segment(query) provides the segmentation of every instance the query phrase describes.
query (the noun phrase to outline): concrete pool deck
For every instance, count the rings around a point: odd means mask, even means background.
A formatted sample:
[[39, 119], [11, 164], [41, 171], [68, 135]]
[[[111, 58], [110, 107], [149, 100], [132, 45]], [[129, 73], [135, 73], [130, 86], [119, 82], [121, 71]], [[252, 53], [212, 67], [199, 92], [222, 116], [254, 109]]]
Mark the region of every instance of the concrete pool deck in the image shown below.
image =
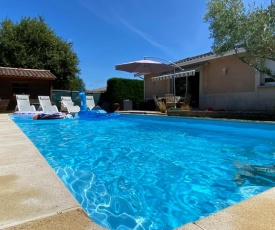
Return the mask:
[[[0, 114], [0, 199], [1, 203], [0, 214], [0, 229], [65, 229], [84, 230], [89, 229], [98, 230], [105, 229], [94, 223], [87, 215], [55, 173], [40, 153], [32, 143], [10, 118], [8, 114]], [[245, 229], [256, 230], [275, 230], [275, 187], [254, 197], [225, 209], [206, 218], [190, 223], [178, 228], [181, 230], [241, 230]]]
[[0, 229], [69, 229], [76, 230], [80, 229], [86, 230], [90, 229], [97, 230], [104, 229], [91, 220], [58, 177], [40, 153], [32, 143], [10, 118], [8, 114], [0, 114], [0, 200], [1, 204], [0, 213]]

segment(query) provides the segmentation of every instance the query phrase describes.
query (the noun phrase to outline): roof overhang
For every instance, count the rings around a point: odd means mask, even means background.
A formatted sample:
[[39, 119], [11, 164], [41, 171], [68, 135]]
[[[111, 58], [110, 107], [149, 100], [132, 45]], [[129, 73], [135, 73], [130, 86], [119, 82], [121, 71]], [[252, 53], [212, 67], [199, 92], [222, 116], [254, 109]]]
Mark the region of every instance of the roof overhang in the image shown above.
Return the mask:
[[[195, 64], [202, 62], [206, 62], [210, 60], [219, 58], [236, 54], [236, 52], [235, 50], [231, 50], [231, 51], [224, 53], [226, 54], [221, 55], [217, 55], [213, 53], [214, 54], [208, 55], [201, 55], [197, 57], [189, 58], [181, 60], [180, 60], [176, 62], [175, 63], [180, 66], [185, 66]], [[245, 49], [243, 48], [238, 48], [237, 51], [239, 53], [244, 53], [245, 51]]]
[[50, 70], [32, 69], [15, 68], [9, 67], [0, 67], [0, 78], [12, 78], [28, 80], [30, 79], [45, 80], [50, 80], [52, 81], [57, 79], [57, 77], [53, 74], [52, 74]]

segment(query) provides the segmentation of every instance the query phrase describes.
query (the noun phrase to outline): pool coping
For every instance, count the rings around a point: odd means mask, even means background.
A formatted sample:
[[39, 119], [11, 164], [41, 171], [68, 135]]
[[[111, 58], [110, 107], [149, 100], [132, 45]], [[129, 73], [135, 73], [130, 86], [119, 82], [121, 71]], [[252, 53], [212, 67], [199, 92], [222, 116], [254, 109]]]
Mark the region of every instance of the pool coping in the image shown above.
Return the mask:
[[100, 230], [105, 229], [92, 221], [52, 169], [41, 154], [29, 139], [12, 120], [8, 114], [0, 114], [0, 199], [1, 203], [0, 214], [0, 229], [65, 229], [84, 230], [89, 229]]
[[[87, 229], [99, 230], [104, 228], [98, 225], [91, 220], [73, 196], [61, 181], [34, 145], [12, 120], [8, 114], [0, 114], [0, 155], [1, 159], [0, 164], [0, 197], [1, 201], [0, 218], [0, 229]], [[222, 210], [216, 213], [197, 221], [186, 224], [176, 229], [183, 230], [208, 230], [223, 229], [227, 230], [260, 229], [268, 230], [274, 229], [275, 223], [275, 187], [251, 198]]]

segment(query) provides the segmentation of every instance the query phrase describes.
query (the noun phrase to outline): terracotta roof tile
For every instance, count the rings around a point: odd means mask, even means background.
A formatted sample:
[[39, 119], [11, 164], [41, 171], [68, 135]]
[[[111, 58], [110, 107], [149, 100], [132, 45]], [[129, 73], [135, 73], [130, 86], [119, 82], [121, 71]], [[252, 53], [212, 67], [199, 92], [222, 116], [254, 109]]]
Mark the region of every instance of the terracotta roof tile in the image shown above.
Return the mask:
[[15, 68], [7, 67], [0, 67], [0, 78], [3, 77], [16, 77], [41, 79], [50, 80], [55, 80], [56, 78], [56, 76], [50, 72], [50, 70], [32, 69]]

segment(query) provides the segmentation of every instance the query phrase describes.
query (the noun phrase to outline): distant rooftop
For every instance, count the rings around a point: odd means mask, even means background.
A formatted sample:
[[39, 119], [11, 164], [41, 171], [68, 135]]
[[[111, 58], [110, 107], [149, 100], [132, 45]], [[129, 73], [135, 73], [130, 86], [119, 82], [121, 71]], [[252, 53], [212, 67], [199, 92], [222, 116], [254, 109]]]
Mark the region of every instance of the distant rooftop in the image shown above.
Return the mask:
[[87, 93], [102, 93], [107, 91], [107, 87], [103, 87], [99, 88], [90, 90], [86, 90]]
[[51, 80], [55, 80], [56, 78], [56, 76], [50, 72], [50, 70], [32, 69], [17, 68], [5, 67], [0, 67], [0, 78], [7, 77], [11, 78], [12, 77], [17, 78], [40, 79]]

